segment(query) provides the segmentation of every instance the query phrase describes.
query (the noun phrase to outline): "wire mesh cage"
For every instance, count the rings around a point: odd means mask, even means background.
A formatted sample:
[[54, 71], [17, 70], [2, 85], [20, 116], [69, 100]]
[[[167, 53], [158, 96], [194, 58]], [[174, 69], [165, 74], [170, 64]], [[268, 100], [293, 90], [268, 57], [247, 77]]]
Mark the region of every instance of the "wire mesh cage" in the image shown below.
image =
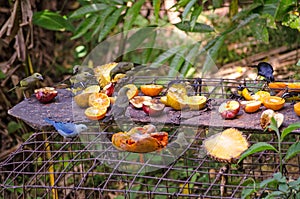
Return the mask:
[[[209, 135], [211, 122], [199, 120], [212, 109], [205, 109], [204, 111], [191, 116], [200, 122], [196, 125], [188, 118], [182, 118], [178, 124], [172, 120], [168, 120], [163, 128], [169, 135], [169, 143], [167, 148], [149, 153], [141, 153], [121, 152], [112, 145], [111, 138], [114, 133], [121, 131], [120, 127], [115, 124], [105, 124], [96, 122], [91, 130], [83, 133], [78, 137], [66, 140], [56, 132], [44, 131], [35, 133], [23, 143], [21, 147], [0, 164], [1, 176], [1, 184], [0, 197], [7, 198], [140, 198], [240, 198], [243, 190], [247, 188], [249, 181], [260, 182], [271, 177], [274, 173], [278, 171], [280, 158], [278, 153], [271, 150], [253, 154], [245, 159], [241, 164], [221, 162], [207, 155], [203, 147], [203, 142]], [[268, 86], [262, 81], [244, 81], [213, 79], [202, 79], [199, 84], [201, 88], [200, 94], [212, 99], [222, 98], [223, 99], [234, 98], [239, 86], [246, 83], [248, 88], [263, 90], [269, 90]], [[252, 124], [249, 120], [256, 120], [261, 115], [257, 113], [245, 118], [234, 120], [224, 121], [221, 126], [215, 125], [213, 130], [219, 132], [228, 127], [235, 127], [241, 130], [251, 145], [258, 142], [265, 142], [277, 148], [278, 140], [274, 132], [264, 131], [258, 126], [259, 120]], [[284, 163], [284, 174], [291, 179], [296, 179], [300, 177], [300, 154]], [[286, 154], [288, 149], [294, 142], [299, 141], [299, 132], [295, 131], [287, 136], [281, 144], [282, 156]], [[170, 79], [156, 79], [143, 77], [140, 83], [138, 78], [132, 80], [136, 85], [155, 81], [164, 85], [170, 83]], [[283, 126], [298, 121], [289, 105], [281, 111], [288, 116]], [[260, 198], [270, 191], [266, 186], [252, 197]], [[137, 117], [133, 120], [142, 124], [151, 122], [144, 114], [142, 118]], [[184, 81], [195, 83], [194, 79]], [[33, 102], [31, 106], [37, 106]], [[181, 118], [185, 114], [181, 113]], [[101, 130], [97, 129], [100, 125]]]

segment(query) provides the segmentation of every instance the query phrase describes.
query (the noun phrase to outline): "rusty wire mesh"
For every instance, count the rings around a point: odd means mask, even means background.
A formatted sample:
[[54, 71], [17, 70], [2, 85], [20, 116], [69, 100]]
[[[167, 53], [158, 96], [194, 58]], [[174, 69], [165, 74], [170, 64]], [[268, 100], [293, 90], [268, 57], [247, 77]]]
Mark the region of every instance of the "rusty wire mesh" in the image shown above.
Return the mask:
[[[5, 161], [0, 163], [1, 179], [0, 197], [5, 198], [112, 198], [120, 197], [131, 198], [211, 198], [240, 198], [242, 190], [246, 187], [248, 180], [252, 179], [258, 182], [271, 177], [279, 168], [279, 154], [272, 151], [266, 151], [254, 154], [246, 158], [241, 165], [223, 163], [213, 159], [205, 154], [202, 145], [203, 140], [207, 137], [207, 127], [198, 127], [196, 134], [184, 134], [185, 139], [190, 141], [190, 144], [175, 153], [180, 153], [176, 158], [172, 157], [173, 151], [166, 153], [159, 151], [148, 154], [133, 154], [125, 151], [122, 156], [118, 156], [118, 151], [111, 144], [111, 135], [119, 130], [116, 125], [102, 125], [101, 132], [85, 132], [83, 136], [90, 137], [86, 141], [77, 137], [70, 140], [65, 140], [56, 132], [37, 132], [24, 142], [19, 149], [12, 154]], [[236, 89], [242, 83], [232, 80], [216, 80], [212, 79], [205, 82], [205, 86], [211, 85], [219, 90], [214, 93], [214, 98], [229, 98]], [[274, 133], [261, 131], [240, 129], [251, 144], [263, 141], [277, 147], [278, 141]], [[300, 176], [300, 154], [284, 164], [284, 173], [294, 180]], [[299, 133], [292, 133], [282, 143], [283, 156], [286, 152], [288, 147], [299, 139]], [[169, 144], [178, 138], [180, 131], [176, 126], [168, 124]], [[166, 160], [170, 158], [175, 158], [167, 165], [156, 164], [155, 160]], [[202, 88], [201, 94], [211, 97], [212, 92]], [[126, 168], [130, 169], [134, 168], [135, 172], [126, 172]], [[267, 188], [261, 191], [268, 192]], [[226, 179], [225, 184], [222, 179]], [[260, 194], [255, 196], [259, 198]]]

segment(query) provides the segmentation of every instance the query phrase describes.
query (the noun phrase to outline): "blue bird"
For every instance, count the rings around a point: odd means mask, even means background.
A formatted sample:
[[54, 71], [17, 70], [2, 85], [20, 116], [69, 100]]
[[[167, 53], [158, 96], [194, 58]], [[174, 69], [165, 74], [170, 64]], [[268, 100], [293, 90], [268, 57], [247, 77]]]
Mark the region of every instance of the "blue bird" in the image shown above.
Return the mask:
[[59, 134], [66, 138], [71, 138], [76, 136], [80, 133], [85, 130], [87, 130], [87, 126], [83, 124], [66, 123], [62, 122], [57, 122], [48, 118], [43, 119], [48, 123], [52, 125], [57, 130]]

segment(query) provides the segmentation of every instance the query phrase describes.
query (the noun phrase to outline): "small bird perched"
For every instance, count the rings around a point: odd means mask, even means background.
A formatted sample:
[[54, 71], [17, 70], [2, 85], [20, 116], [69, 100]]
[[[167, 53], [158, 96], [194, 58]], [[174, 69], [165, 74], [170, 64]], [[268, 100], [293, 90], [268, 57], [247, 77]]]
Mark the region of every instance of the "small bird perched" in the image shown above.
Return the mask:
[[275, 81], [273, 74], [274, 71], [272, 65], [268, 64], [270, 63], [264, 62], [260, 62], [258, 65], [250, 66], [258, 69], [258, 76], [261, 76], [265, 78], [267, 82], [271, 82]]
[[122, 87], [119, 91], [115, 102], [111, 109], [110, 113], [103, 121], [103, 122], [107, 122], [112, 120], [112, 118], [117, 119], [125, 118], [125, 113], [129, 104], [129, 100], [127, 95], [127, 91], [130, 90], [128, 87]]
[[67, 123], [61, 122], [57, 122], [48, 118], [43, 119], [48, 123], [52, 125], [58, 132], [61, 135], [65, 138], [71, 138], [76, 136], [82, 132], [88, 129], [86, 125], [82, 124]]
[[13, 88], [8, 91], [9, 92], [13, 90], [18, 88], [18, 89], [22, 90], [23, 94], [25, 99], [27, 99], [27, 98], [24, 92], [25, 91], [29, 89], [34, 87], [38, 81], [43, 81], [43, 76], [39, 73], [35, 73], [23, 79]]
[[124, 74], [128, 71], [133, 69], [134, 68], [134, 64], [130, 62], [119, 62], [110, 72], [110, 78], [113, 79], [114, 79], [115, 76], [120, 73]]

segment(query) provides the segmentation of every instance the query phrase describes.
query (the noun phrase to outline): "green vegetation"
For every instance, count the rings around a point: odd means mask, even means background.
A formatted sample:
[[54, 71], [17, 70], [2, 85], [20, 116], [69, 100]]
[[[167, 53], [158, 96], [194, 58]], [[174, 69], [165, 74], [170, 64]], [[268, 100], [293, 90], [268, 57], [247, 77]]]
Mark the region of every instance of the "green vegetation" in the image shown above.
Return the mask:
[[300, 142], [298, 141], [288, 147], [287, 151], [284, 157], [283, 157], [281, 145], [285, 137], [291, 133], [295, 130], [300, 128], [300, 123], [291, 124], [280, 133], [277, 124], [276, 120], [272, 117], [271, 123], [266, 129], [271, 129], [276, 132], [277, 137], [278, 141], [278, 145], [277, 149], [273, 146], [265, 142], [258, 142], [254, 144], [246, 151], [242, 154], [238, 162], [239, 163], [245, 158], [255, 153], [256, 153], [268, 150], [277, 152], [279, 156], [279, 172], [273, 174], [273, 178], [267, 179], [261, 182], [257, 183], [253, 180], [255, 182], [252, 184], [248, 184], [248, 188], [244, 189], [242, 193], [242, 197], [245, 198], [250, 197], [251, 194], [267, 187], [273, 190], [264, 198], [272, 198], [276, 197], [285, 198], [298, 198], [300, 195], [299, 193], [300, 189], [300, 176], [298, 180], [288, 181], [286, 177], [283, 172], [284, 163], [294, 157], [298, 154], [300, 154]]

